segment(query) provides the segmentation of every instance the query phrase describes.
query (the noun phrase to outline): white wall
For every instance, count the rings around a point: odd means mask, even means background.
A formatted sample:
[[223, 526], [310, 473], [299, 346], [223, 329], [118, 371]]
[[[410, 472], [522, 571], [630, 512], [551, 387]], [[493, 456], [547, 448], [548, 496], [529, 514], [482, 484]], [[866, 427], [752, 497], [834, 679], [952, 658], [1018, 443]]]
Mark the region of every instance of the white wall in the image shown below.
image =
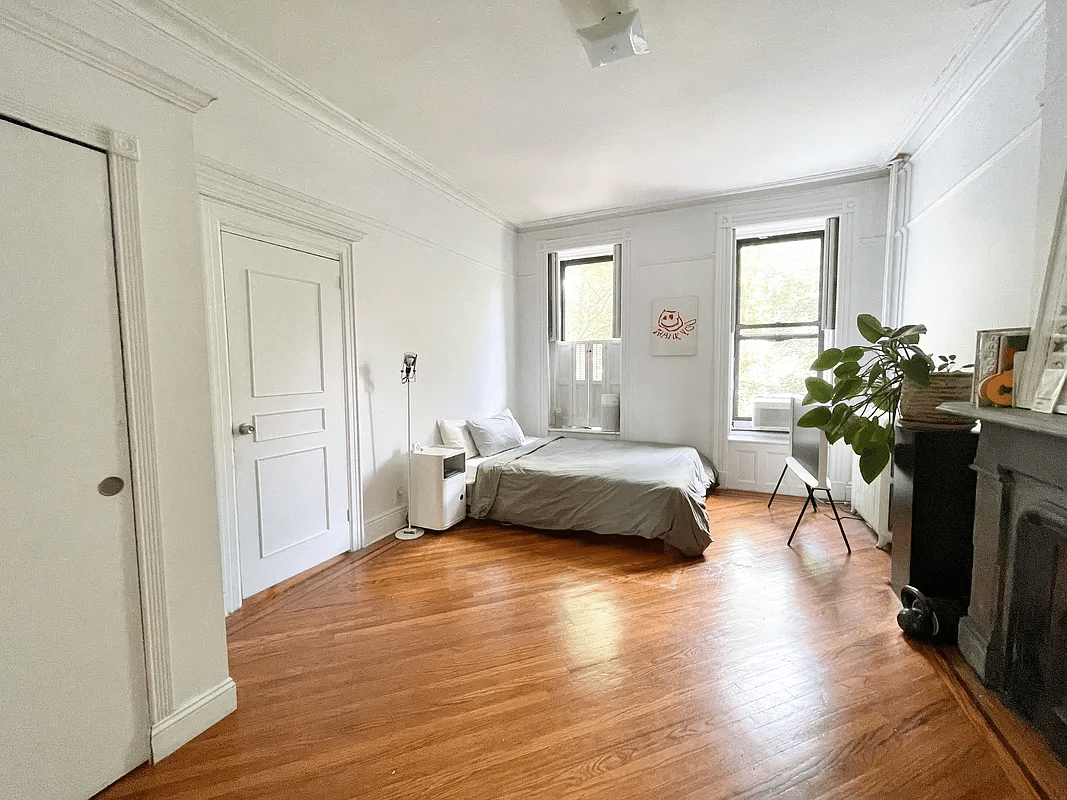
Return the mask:
[[928, 352], [958, 354], [962, 364], [973, 360], [976, 329], [1031, 325], [1045, 265], [1035, 255], [1035, 222], [1042, 125], [1039, 96], [1043, 88], [1046, 31], [1040, 2], [1010, 3], [997, 29], [990, 33], [982, 66], [971, 79], [957, 103], [916, 134], [905, 149], [913, 154], [905, 170], [910, 193], [905, 214], [905, 238], [901, 322], [926, 324], [930, 332], [922, 341]]
[[406, 485], [406, 395], [398, 375], [403, 351], [418, 352], [417, 382], [412, 386], [412, 437], [414, 442], [433, 443], [438, 418], [463, 418], [496, 413], [509, 403], [514, 389], [513, 316], [515, 232], [498, 218], [433, 187], [364, 146], [357, 135], [337, 131], [333, 118], [309, 116], [300, 99], [285, 102], [249, 81], [247, 64], [209, 39], [193, 42], [213, 53], [212, 58], [172, 42], [154, 56], [187, 81], [209, 87], [219, 98], [195, 118], [194, 131], [197, 158], [210, 159], [347, 210], [367, 236], [355, 247], [360, 457], [366, 545], [403, 525], [405, 511], [396, 491]]
[[[48, 113], [115, 128], [138, 137], [141, 144], [140, 180], [160, 474], [175, 706], [201, 695], [228, 678], [209, 393], [205, 299], [196, 168], [198, 158], [214, 160], [345, 209], [366, 235], [356, 247], [357, 343], [361, 474], [367, 542], [389, 533], [405, 521], [396, 490], [405, 483], [406, 405], [398, 370], [405, 349], [419, 352], [418, 381], [412, 389], [413, 439], [432, 442], [437, 417], [466, 417], [498, 411], [514, 397], [514, 232], [501, 220], [458, 193], [441, 191], [439, 176], [425, 175], [401, 157], [395, 165], [327, 115], [316, 119], [305, 97], [271, 95], [219, 56], [220, 46], [209, 56], [188, 47], [187, 33], [157, 14], [150, 24], [111, 0], [40, 0], [39, 7], [118, 49], [108, 55], [120, 61], [126, 52], [219, 97], [209, 108], [194, 116], [118, 79], [0, 25], [0, 92], [16, 101], [41, 107]], [[0, 0], [0, 15], [20, 10], [16, 0]], [[154, 4], [131, 0], [128, 7], [149, 14]]]
[[[546, 252], [578, 243], [625, 241], [624, 260], [622, 438], [690, 444], [714, 459], [724, 486], [770, 492], [781, 473], [788, 445], [783, 434], [727, 438], [729, 407], [731, 285], [734, 268], [732, 252], [719, 257], [720, 227], [845, 214], [852, 220], [841, 238], [848, 266], [839, 283], [840, 321], [853, 330], [856, 314], [880, 312], [888, 180], [881, 177], [842, 185], [735, 196], [697, 206], [605, 219], [524, 233], [520, 235], [518, 297], [519, 409], [523, 422], [543, 434], [549, 420], [545, 387], [547, 340]], [[696, 295], [699, 299], [698, 354], [692, 357], [656, 357], [651, 355], [652, 303], [658, 297]], [[842, 482], [851, 477], [847, 463], [838, 467]], [[843, 340], [850, 344], [856, 335], [842, 332]], [[798, 482], [789, 491], [800, 492]]]
[[173, 705], [176, 709], [225, 682], [228, 672], [223, 612], [206, 354], [206, 341], [192, 114], [0, 26], [0, 72], [4, 77], [0, 91], [6, 98], [77, 123], [113, 128], [138, 138], [142, 155], [138, 168], [143, 256], [146, 267], [148, 333], [152, 375], [163, 538], [163, 569], [166, 592]]
[[[1047, 0], [1046, 7], [1048, 33], [1045, 65], [1041, 139], [1035, 241], [1035, 267], [1038, 276], [1042, 275], [1047, 262], [1061, 196], [1065, 188], [1065, 173], [1067, 169], [1067, 0]], [[1035, 288], [1042, 284], [1035, 280]]]
[[217, 162], [345, 209], [366, 236], [356, 247], [357, 352], [360, 454], [366, 544], [404, 524], [404, 508], [396, 493], [406, 482], [406, 401], [398, 370], [404, 350], [419, 352], [418, 381], [412, 388], [412, 437], [415, 442], [434, 442], [437, 417], [470, 417], [496, 412], [509, 403], [514, 387], [512, 349], [515, 234], [511, 228], [464, 197], [439, 190], [403, 156], [392, 162], [381, 155], [381, 146], [288, 84], [276, 83], [248, 58], [235, 52], [208, 31], [176, 21], [149, 3], [130, 0], [129, 6], [181, 39], [160, 37], [158, 31], [101, 0], [81, 0], [97, 4], [96, 17], [110, 8], [129, 48], [135, 43], [156, 64], [194, 85], [208, 87], [219, 98], [195, 117], [193, 134], [197, 158]]

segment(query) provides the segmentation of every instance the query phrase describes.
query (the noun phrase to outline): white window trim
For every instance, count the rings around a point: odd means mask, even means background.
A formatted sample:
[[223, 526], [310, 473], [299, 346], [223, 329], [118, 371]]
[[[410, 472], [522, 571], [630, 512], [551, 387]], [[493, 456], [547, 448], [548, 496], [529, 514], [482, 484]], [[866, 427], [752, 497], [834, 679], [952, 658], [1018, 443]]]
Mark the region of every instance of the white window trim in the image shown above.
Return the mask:
[[[737, 292], [736, 278], [738, 255], [738, 241], [764, 237], [768, 238], [794, 236], [800, 234], [822, 235], [821, 244], [823, 254], [820, 265], [820, 298], [827, 279], [823, 271], [826, 263], [825, 250], [828, 244], [826, 233], [831, 217], [797, 220], [778, 225], [774, 224], [751, 226], [747, 228], [735, 228], [731, 256], [735, 275], [733, 287]], [[752, 430], [752, 421], [734, 418], [734, 392], [735, 388], [732, 384], [729, 401], [731, 437], [736, 439], [735, 433]], [[834, 329], [825, 327], [821, 329], [822, 350], [833, 346]], [[736, 317], [731, 317], [731, 356], [736, 352], [737, 342]], [[823, 307], [820, 301], [819, 324], [823, 321]], [[731, 358], [731, 383], [735, 376], [734, 364]], [[737, 298], [733, 299], [734, 312], [736, 316]]]
[[[851, 308], [851, 277], [856, 245], [855, 234], [855, 216], [857, 201], [855, 196], [839, 196], [822, 199], [792, 196], [770, 202], [757, 200], [735, 204], [716, 212], [716, 277], [714, 311], [716, 318], [729, 321], [726, 325], [715, 325], [713, 340], [716, 363], [724, 365], [726, 374], [733, 375], [733, 351], [734, 295], [736, 279], [732, 258], [737, 232], [746, 236], [766, 230], [786, 230], [791, 225], [810, 225], [812, 220], [824, 220], [835, 215], [840, 219], [838, 234], [839, 242], [837, 308]], [[754, 431], [734, 430], [732, 426], [731, 399], [732, 387], [728, 381], [717, 385], [711, 395], [710, 407], [712, 440], [711, 455], [715, 464], [728, 464], [728, 444], [732, 441], [753, 441]], [[825, 346], [833, 346], [833, 337], [826, 337]], [[781, 438], [764, 440], [757, 441], [782, 442]]]
[[[571, 254], [586, 247], [594, 254], [597, 248], [610, 248], [619, 243], [622, 247], [621, 280], [622, 284], [620, 332], [622, 341], [634, 342], [634, 321], [626, 311], [632, 308], [632, 282], [631, 251], [632, 229], [621, 229], [538, 241], [536, 274], [538, 283], [540, 344], [538, 370], [539, 388], [538, 429], [548, 432], [551, 415], [549, 344], [549, 289], [547, 259], [550, 252]], [[630, 396], [631, 348], [623, 345], [620, 381], [620, 430], [617, 438], [625, 438], [630, 425], [630, 410], [626, 398]]]

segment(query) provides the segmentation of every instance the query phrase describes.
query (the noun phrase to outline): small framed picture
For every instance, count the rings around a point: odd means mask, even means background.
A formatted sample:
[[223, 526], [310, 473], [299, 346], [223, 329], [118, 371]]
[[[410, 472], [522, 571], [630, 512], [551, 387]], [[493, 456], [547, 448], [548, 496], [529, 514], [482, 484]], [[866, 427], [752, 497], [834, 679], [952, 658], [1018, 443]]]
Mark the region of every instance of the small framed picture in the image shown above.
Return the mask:
[[[1067, 374], [1067, 370], [1064, 366], [1063, 359], [1049, 358], [1050, 365], [1042, 373], [1031, 409], [1043, 413], [1052, 413], [1062, 390]], [[1051, 366], [1054, 362], [1060, 366]]]
[[977, 406], [993, 406], [1010, 407], [1014, 405], [1014, 388], [1018, 381], [1020, 369], [1029, 343], [1030, 328], [1017, 328], [979, 330], [977, 334], [972, 401]]

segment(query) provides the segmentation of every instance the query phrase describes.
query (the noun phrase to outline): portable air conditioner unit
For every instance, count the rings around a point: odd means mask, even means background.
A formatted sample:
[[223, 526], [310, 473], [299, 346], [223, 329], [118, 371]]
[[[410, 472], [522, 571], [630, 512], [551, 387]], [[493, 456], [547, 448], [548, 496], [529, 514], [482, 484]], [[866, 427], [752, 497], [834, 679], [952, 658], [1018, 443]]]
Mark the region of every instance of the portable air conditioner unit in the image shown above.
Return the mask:
[[789, 432], [791, 426], [791, 395], [765, 395], [756, 397], [753, 402], [752, 417], [752, 428], [758, 430]]

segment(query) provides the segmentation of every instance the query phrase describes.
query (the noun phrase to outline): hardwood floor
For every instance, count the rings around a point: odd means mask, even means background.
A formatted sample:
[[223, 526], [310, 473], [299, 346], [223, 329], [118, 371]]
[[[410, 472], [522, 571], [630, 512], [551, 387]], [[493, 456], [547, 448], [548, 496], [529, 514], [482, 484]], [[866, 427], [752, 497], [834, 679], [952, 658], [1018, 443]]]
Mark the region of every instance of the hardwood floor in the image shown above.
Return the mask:
[[393, 540], [337, 561], [284, 591], [252, 599], [230, 623], [230, 671], [238, 686], [239, 710], [159, 765], [142, 767], [100, 794], [99, 798], [274, 798], [418, 798], [482, 800], [513, 798], [696, 799], [729, 798], [1026, 798], [1042, 796], [952, 685], [950, 672], [934, 648], [904, 639], [894, 621], [899, 606], [888, 585], [889, 561], [860, 522], [845, 521], [854, 552], [848, 556], [835, 523], [822, 513], [803, 522], [791, 548], [784, 546], [800, 502], [780, 497], [768, 512], [765, 496], [723, 492], [708, 499], [714, 542], [701, 560], [686, 560], [651, 541], [586, 534], [553, 535], [469, 520], [448, 532], [404, 543]]

